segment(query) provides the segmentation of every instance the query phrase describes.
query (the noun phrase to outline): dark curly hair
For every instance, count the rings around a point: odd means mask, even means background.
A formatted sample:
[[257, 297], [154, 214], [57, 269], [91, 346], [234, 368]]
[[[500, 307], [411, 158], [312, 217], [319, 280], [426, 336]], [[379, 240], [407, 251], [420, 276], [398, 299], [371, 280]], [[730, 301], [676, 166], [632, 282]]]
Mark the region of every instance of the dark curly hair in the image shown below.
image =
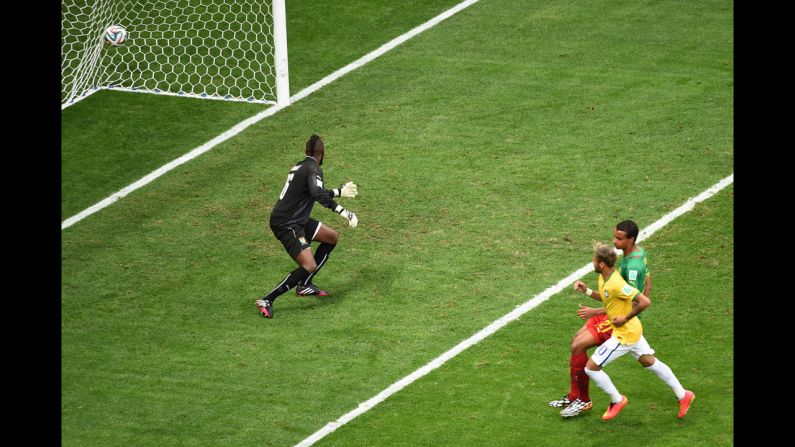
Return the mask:
[[306, 143], [306, 155], [310, 156], [314, 156], [317, 149], [317, 145], [318, 141], [322, 141], [321, 137], [316, 134], [312, 134]]
[[626, 220], [619, 222], [616, 226], [616, 230], [622, 231], [626, 234], [628, 238], [634, 238], [635, 242], [637, 242], [637, 237], [639, 233], [639, 227], [634, 221], [630, 220]]

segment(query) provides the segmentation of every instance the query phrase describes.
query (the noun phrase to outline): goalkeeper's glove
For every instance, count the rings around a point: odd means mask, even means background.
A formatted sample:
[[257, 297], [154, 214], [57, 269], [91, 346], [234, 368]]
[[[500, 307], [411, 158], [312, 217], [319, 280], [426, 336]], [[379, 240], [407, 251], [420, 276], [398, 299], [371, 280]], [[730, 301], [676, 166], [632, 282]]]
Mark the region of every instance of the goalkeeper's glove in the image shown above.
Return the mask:
[[354, 198], [358, 194], [357, 185], [351, 181], [344, 183], [340, 188], [334, 190], [334, 197]]
[[358, 219], [355, 213], [345, 209], [340, 205], [334, 210], [339, 213], [341, 216], [349, 221], [349, 225], [353, 228], [356, 228], [358, 224]]

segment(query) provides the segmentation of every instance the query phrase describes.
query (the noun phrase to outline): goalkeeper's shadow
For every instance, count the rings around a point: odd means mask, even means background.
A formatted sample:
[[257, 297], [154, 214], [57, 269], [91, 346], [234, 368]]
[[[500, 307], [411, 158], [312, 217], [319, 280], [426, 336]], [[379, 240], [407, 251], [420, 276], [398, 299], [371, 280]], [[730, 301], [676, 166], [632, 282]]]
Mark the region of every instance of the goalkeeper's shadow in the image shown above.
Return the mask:
[[[395, 273], [393, 269], [384, 266], [380, 268], [367, 266], [356, 270], [343, 282], [334, 282], [332, 278], [328, 278], [328, 282], [319, 277], [316, 283], [326, 283], [328, 286], [329, 296], [321, 297], [314, 296], [306, 297], [295, 297], [301, 300], [301, 307], [312, 308], [337, 304], [355, 294], [364, 294], [369, 297], [386, 294], [391, 287], [394, 280]], [[321, 286], [322, 290], [326, 286]]]

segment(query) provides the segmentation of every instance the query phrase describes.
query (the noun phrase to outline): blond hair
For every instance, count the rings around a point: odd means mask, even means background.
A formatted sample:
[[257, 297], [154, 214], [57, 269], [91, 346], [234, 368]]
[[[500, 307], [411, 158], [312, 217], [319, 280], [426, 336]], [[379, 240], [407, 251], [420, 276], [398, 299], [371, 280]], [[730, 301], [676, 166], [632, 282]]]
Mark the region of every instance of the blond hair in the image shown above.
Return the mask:
[[612, 268], [616, 262], [617, 256], [614, 250], [610, 245], [602, 243], [597, 243], [594, 247], [594, 253], [596, 257], [598, 262], [602, 262]]

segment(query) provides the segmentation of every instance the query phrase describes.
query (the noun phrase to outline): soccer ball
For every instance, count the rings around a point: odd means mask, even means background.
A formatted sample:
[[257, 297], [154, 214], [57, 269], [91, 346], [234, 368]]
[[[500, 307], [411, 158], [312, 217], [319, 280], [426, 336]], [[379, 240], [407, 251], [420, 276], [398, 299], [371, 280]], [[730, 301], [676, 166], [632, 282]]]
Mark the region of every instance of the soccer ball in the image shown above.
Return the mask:
[[127, 38], [127, 32], [125, 28], [119, 25], [110, 25], [105, 31], [103, 36], [105, 43], [112, 46], [116, 46], [123, 45]]

